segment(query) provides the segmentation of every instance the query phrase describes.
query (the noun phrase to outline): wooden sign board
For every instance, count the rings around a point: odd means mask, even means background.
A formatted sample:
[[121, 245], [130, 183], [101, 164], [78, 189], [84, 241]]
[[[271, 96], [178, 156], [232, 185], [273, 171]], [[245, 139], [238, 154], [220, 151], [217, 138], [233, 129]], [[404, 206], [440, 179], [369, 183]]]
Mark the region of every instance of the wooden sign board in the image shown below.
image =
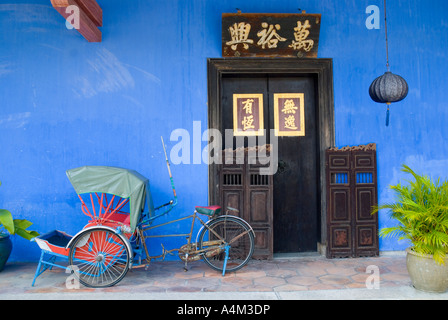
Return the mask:
[[250, 13], [246, 14], [238, 13], [234, 14], [228, 13], [222, 13], [222, 53], [223, 57], [296, 57], [317, 58], [320, 30], [321, 14], [259, 14]]

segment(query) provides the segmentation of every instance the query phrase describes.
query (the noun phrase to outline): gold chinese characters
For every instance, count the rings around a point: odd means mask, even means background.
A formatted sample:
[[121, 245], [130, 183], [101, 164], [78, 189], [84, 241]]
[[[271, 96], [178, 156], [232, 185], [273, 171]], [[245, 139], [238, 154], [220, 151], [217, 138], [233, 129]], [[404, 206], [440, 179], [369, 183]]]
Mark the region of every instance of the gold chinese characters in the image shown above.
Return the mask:
[[263, 94], [233, 94], [233, 107], [234, 129], [234, 136], [254, 136], [263, 135], [264, 128], [263, 123], [264, 120], [263, 115]]
[[[230, 46], [233, 51], [237, 51], [239, 45], [241, 44], [244, 49], [249, 49], [249, 45], [253, 45], [255, 44], [264, 50], [267, 49], [277, 48], [279, 42], [286, 42], [288, 39], [280, 35], [281, 26], [278, 24], [270, 24], [266, 22], [261, 23], [261, 29], [256, 34], [258, 38], [258, 41], [249, 38], [252, 27], [251, 23], [242, 22], [235, 23], [228, 28], [230, 34], [231, 40], [226, 42], [226, 45]], [[303, 50], [307, 52], [310, 52], [314, 46], [314, 40], [309, 39], [311, 25], [309, 20], [305, 20], [303, 24], [302, 21], [297, 21], [297, 25], [294, 29], [294, 38], [288, 46], [294, 50]]]
[[284, 93], [282, 94], [274, 94], [274, 120], [275, 132], [277, 136], [305, 136], [305, 123], [304, 100], [304, 93]]

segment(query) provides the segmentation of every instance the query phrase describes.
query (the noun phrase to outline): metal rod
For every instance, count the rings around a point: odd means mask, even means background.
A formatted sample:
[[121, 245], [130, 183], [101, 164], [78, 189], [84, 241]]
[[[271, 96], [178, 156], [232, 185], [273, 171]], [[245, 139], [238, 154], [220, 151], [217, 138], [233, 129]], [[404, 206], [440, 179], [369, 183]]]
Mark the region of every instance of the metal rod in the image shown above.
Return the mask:
[[157, 238], [174, 237], [184, 237], [191, 236], [191, 232], [190, 234], [171, 234], [155, 235], [149, 235], [151, 236], [145, 235], [145, 237], [146, 239], [151, 238]]
[[384, 0], [384, 6], [385, 24], [385, 32], [386, 46], [387, 64], [387, 71], [390, 71], [389, 58], [388, 41], [388, 36], [387, 19], [387, 13], [386, 4], [386, 0]]
[[142, 226], [142, 230], [146, 231], [149, 230], [150, 230], [167, 225], [184, 220], [195, 217], [194, 216], [194, 215], [195, 214], [191, 215], [174, 220], [168, 221], [168, 222], [153, 226], [149, 226], [149, 227]]
[[170, 164], [167, 155], [165, 146], [162, 135], [161, 137], [161, 141], [162, 141], [163, 148], [165, 155], [167, 166], [170, 178], [173, 191], [174, 197], [175, 198], [174, 202], [176, 205], [177, 200], [177, 196], [176, 192], [172, 175], [170, 168]]

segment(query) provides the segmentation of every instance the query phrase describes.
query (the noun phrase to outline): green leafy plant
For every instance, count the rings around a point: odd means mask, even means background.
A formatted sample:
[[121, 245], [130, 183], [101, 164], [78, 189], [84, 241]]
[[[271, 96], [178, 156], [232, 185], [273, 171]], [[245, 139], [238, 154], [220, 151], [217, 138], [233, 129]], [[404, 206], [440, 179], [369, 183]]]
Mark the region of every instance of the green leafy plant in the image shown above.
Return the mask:
[[434, 260], [439, 264], [444, 264], [446, 256], [448, 252], [448, 181], [441, 182], [440, 178], [434, 181], [427, 176], [417, 174], [407, 166], [403, 164], [402, 171], [412, 175], [414, 179], [405, 185], [399, 183], [390, 187], [395, 193], [397, 202], [393, 203], [385, 204], [374, 207], [372, 212], [376, 214], [379, 210], [388, 209], [390, 213], [390, 217], [398, 221], [396, 226], [381, 229], [379, 235], [384, 238], [389, 236], [393, 237], [397, 237], [401, 240], [409, 240], [412, 244], [411, 249], [418, 254], [428, 255], [432, 255]]
[[[13, 235], [17, 235], [29, 240], [39, 235], [36, 231], [30, 231], [25, 229], [29, 228], [32, 224], [30, 221], [22, 219], [13, 219], [12, 215], [10, 211], [4, 209], [0, 209], [0, 236], [8, 234], [3, 230], [6, 230], [9, 234]], [[1, 181], [0, 184], [1, 186]]]

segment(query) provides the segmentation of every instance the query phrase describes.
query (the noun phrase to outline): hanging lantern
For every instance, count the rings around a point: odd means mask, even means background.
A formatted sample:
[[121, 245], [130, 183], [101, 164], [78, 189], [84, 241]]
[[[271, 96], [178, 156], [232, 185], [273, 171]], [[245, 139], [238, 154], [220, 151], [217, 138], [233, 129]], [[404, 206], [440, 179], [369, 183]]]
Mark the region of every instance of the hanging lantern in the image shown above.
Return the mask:
[[380, 103], [386, 103], [387, 107], [386, 126], [390, 125], [389, 124], [390, 112], [389, 107], [391, 103], [397, 102], [403, 100], [407, 95], [409, 90], [407, 82], [400, 76], [390, 72], [389, 60], [388, 45], [387, 20], [386, 7], [386, 0], [384, 0], [385, 22], [386, 47], [387, 63], [387, 72], [383, 75], [375, 79], [372, 83], [369, 89], [369, 94], [373, 101]]
[[375, 79], [372, 83], [369, 89], [369, 94], [372, 100], [378, 103], [387, 103], [387, 108], [386, 125], [389, 125], [390, 110], [389, 109], [390, 104], [396, 102], [403, 100], [407, 95], [409, 90], [407, 82], [400, 76], [387, 71], [385, 74]]

